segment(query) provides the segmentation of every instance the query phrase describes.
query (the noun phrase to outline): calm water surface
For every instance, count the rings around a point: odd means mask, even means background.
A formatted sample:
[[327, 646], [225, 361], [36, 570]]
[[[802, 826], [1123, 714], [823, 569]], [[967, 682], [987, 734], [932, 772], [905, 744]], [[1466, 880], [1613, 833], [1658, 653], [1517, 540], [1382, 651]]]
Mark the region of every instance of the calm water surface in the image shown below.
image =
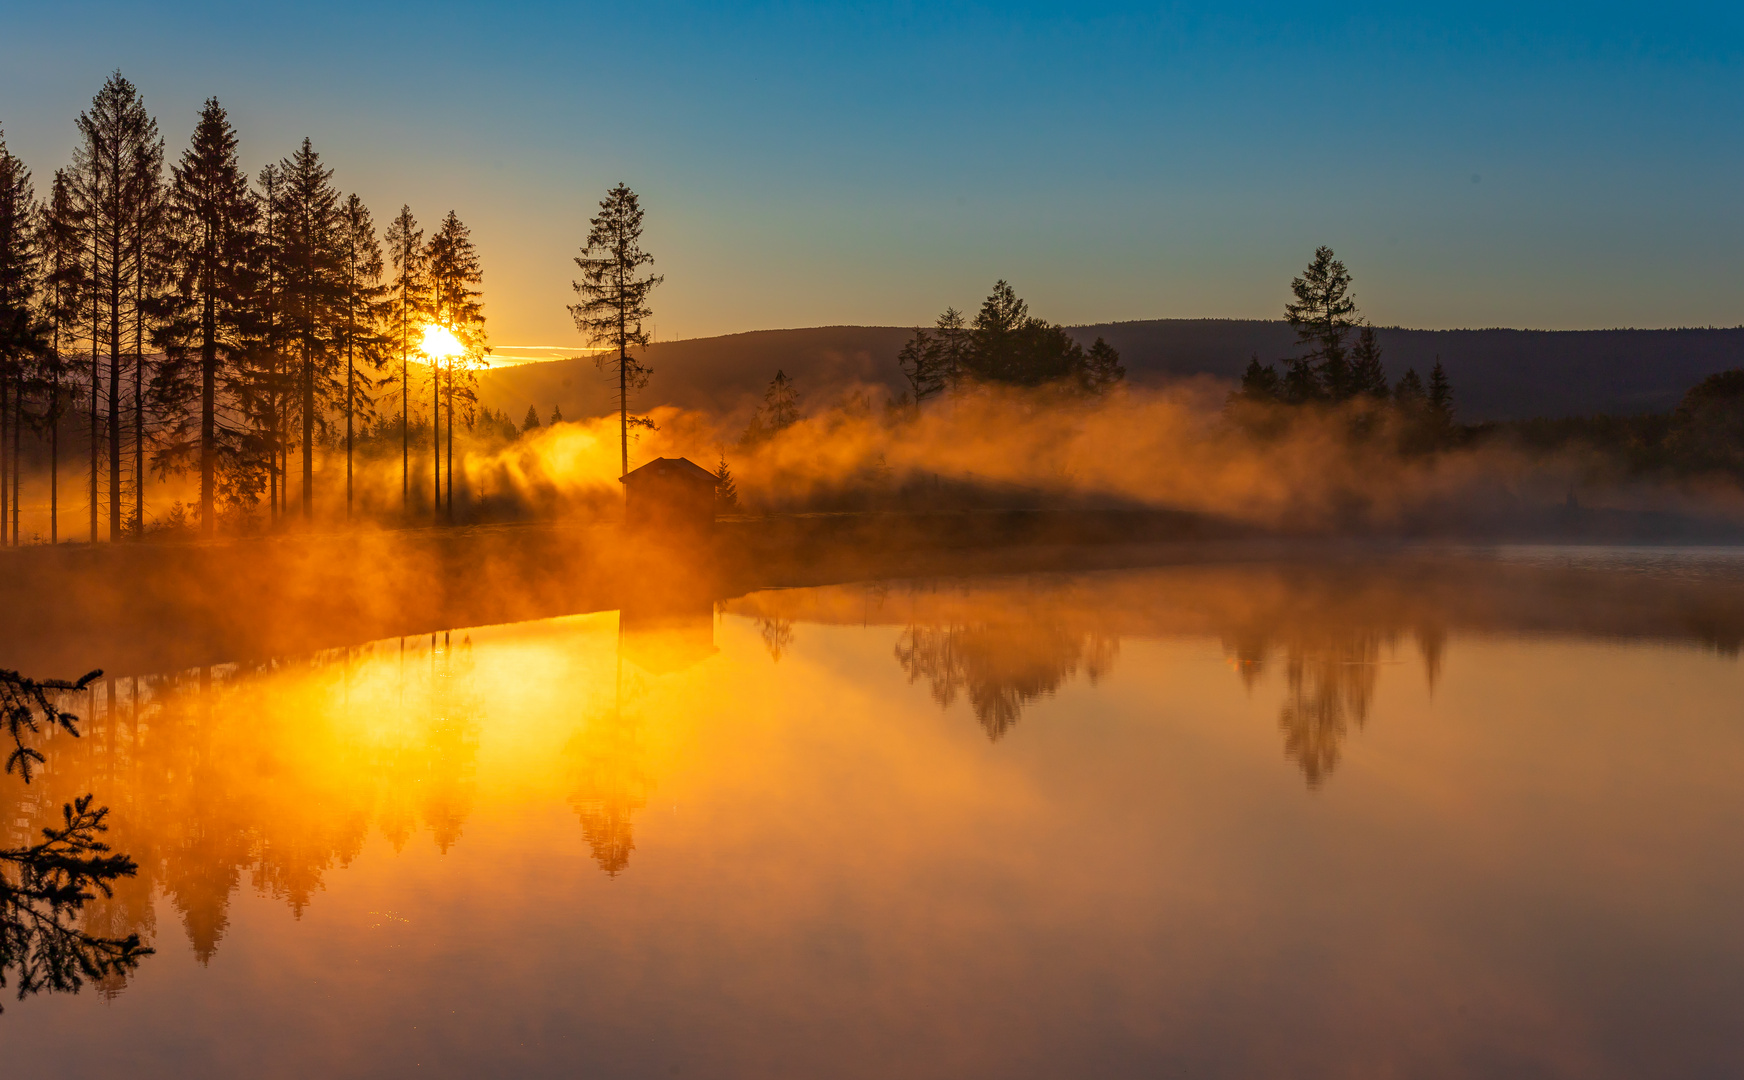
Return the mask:
[[586, 615], [383, 642], [307, 657], [106, 682], [83, 704], [87, 736], [50, 742], [51, 773], [0, 806], [14, 841], [68, 797], [90, 789], [113, 808], [113, 845], [138, 859], [141, 875], [91, 913], [96, 928], [140, 931], [158, 950], [124, 983], [6, 1002], [0, 1033], [10, 1076], [1570, 1076], [1734, 1076], [1744, 1072], [1744, 679], [1734, 598], [1701, 574], [1564, 566], [1542, 553], [1475, 565], [1321, 571], [1254, 566], [893, 583], [763, 592], [698, 610]]

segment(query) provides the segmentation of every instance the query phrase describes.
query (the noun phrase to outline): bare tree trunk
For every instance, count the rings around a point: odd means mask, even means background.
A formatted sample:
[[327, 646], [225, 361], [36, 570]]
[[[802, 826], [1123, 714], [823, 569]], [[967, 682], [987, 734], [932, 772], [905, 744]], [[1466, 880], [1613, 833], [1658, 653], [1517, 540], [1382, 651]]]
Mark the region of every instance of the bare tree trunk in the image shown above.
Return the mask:
[[0, 547], [8, 544], [8, 525], [10, 520], [11, 496], [10, 484], [12, 473], [9, 467], [8, 452], [11, 447], [7, 439], [12, 416], [10, 405], [10, 380], [4, 371], [0, 369]]
[[134, 406], [135, 498], [134, 537], [139, 540], [144, 536], [145, 464], [143, 441], [144, 413], [143, 404], [143, 287], [145, 272], [143, 253], [138, 268], [134, 312]]
[[201, 452], [201, 534], [210, 538], [215, 532], [215, 468], [216, 464], [215, 391], [217, 353], [215, 303], [212, 287], [205, 290], [202, 315]]
[[454, 358], [450, 356], [447, 375], [447, 416], [446, 420], [447, 430], [447, 496], [446, 519], [449, 524], [453, 523], [453, 398]]
[[60, 427], [60, 413], [61, 391], [59, 381], [59, 370], [60, 358], [57, 322], [54, 374], [51, 383], [50, 434], [50, 545], [58, 543], [58, 438]]
[[441, 520], [442, 493], [441, 476], [441, 384], [439, 362], [436, 357], [432, 357], [433, 406], [432, 425], [434, 486], [433, 503], [433, 524], [440, 524]]

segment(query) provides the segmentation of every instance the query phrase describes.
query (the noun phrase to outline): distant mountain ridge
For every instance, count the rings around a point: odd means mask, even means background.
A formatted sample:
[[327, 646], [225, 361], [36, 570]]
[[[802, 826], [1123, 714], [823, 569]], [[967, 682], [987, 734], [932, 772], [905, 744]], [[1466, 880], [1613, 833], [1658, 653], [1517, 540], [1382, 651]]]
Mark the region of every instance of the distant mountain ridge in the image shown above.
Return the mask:
[[[1454, 384], [1460, 418], [1473, 421], [1604, 413], [1627, 414], [1671, 409], [1690, 386], [1711, 373], [1744, 366], [1744, 327], [1649, 330], [1540, 331], [1503, 329], [1427, 330], [1376, 328], [1389, 376], [1395, 379], [1411, 366], [1424, 375], [1439, 356]], [[662, 403], [717, 412], [748, 411], [778, 368], [795, 380], [807, 404], [828, 403], [858, 384], [898, 394], [904, 386], [894, 358], [913, 327], [834, 326], [750, 332], [653, 344], [645, 354], [654, 376], [635, 400], [642, 411]], [[1165, 319], [1096, 324], [1069, 329], [1086, 346], [1100, 335], [1119, 350], [1132, 384], [1152, 387], [1194, 375], [1236, 380], [1253, 355], [1272, 363], [1294, 354], [1295, 332], [1284, 322], [1259, 320]], [[546, 418], [555, 405], [571, 418], [615, 411], [615, 385], [586, 357], [497, 369], [481, 374], [481, 402], [519, 419], [531, 404]]]

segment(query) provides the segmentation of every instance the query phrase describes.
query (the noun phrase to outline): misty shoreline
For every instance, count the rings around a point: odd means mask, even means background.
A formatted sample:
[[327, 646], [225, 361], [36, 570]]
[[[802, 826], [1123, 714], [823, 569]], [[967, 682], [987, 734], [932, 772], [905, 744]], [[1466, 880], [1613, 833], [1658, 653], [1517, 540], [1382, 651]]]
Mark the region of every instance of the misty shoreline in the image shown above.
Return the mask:
[[570, 525], [548, 523], [294, 534], [203, 542], [36, 546], [0, 552], [0, 604], [14, 614], [0, 630], [0, 647], [20, 668], [51, 673], [100, 666], [111, 673], [148, 672], [289, 655], [443, 630], [620, 609], [643, 617], [712, 611], [716, 603], [763, 590], [896, 580], [1226, 564], [1305, 567], [1382, 574], [1401, 564], [1489, 566], [1482, 576], [1554, 573], [1605, 576], [1605, 560], [1557, 556], [1540, 568], [1494, 558], [1500, 545], [1682, 545], [1735, 545], [1744, 540], [1735, 528], [1678, 515], [1562, 507], [1495, 532], [1286, 533], [1184, 512], [1140, 510], [993, 510], [923, 513], [828, 513], [726, 518], [704, 544], [625, 537], [616, 524]]

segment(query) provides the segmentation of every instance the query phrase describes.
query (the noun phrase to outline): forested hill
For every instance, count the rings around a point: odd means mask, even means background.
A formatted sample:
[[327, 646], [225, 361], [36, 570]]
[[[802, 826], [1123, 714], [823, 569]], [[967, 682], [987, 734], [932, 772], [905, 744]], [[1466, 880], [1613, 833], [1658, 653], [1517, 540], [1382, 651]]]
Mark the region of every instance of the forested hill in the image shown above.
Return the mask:
[[[1455, 387], [1460, 418], [1467, 421], [1669, 410], [1688, 387], [1712, 372], [1744, 366], [1744, 328], [1661, 330], [1537, 331], [1499, 329], [1434, 331], [1388, 328], [1377, 331], [1388, 373], [1395, 379], [1410, 365], [1423, 374], [1440, 357]], [[635, 402], [643, 409], [662, 403], [727, 412], [756, 401], [777, 368], [793, 377], [807, 402], [830, 400], [856, 383], [902, 389], [894, 357], [912, 328], [843, 326], [755, 332], [654, 344], [646, 357], [655, 374]], [[1275, 361], [1292, 354], [1295, 333], [1283, 322], [1252, 320], [1170, 320], [1124, 322], [1071, 328], [1086, 346], [1101, 335], [1119, 350], [1131, 381], [1146, 386], [1201, 373], [1235, 380], [1252, 355]], [[556, 405], [569, 418], [614, 411], [616, 387], [585, 358], [494, 370], [481, 376], [481, 400], [518, 418], [533, 404], [545, 418]]]

